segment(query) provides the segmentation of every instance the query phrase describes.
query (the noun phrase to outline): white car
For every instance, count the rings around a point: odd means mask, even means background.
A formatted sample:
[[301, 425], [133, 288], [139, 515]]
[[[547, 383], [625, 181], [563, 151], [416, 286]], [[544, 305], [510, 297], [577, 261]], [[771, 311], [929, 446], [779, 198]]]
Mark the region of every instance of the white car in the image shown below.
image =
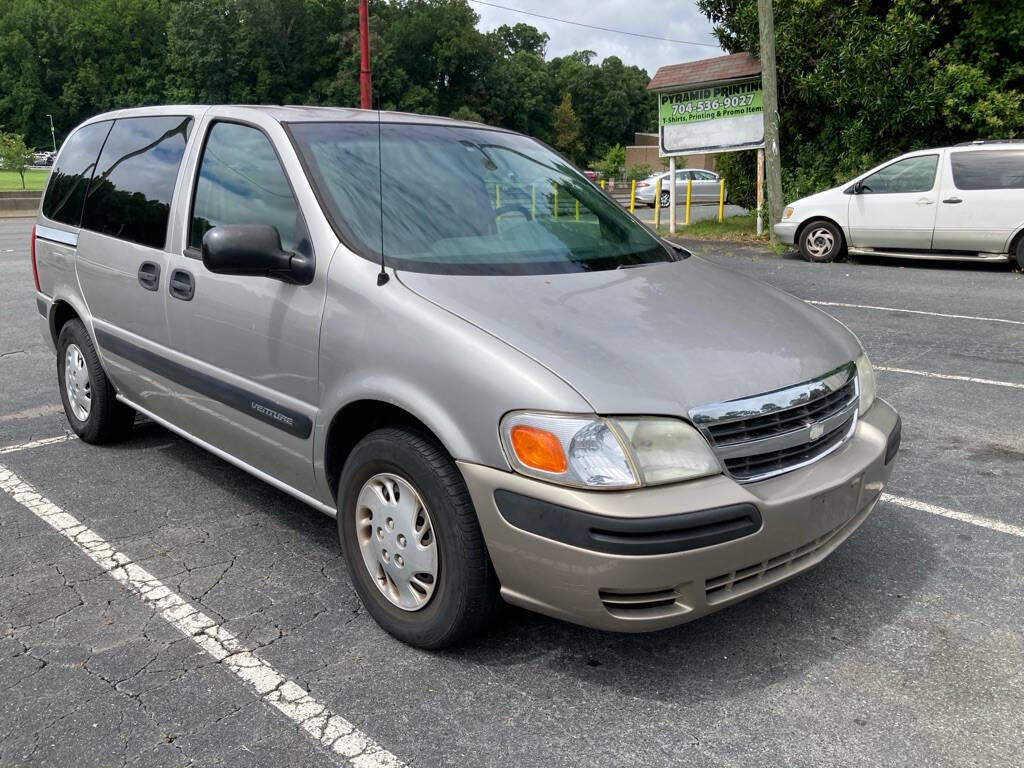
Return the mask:
[[773, 227], [780, 242], [797, 245], [805, 260], [828, 263], [843, 254], [962, 260], [1007, 261], [1012, 259], [1024, 268], [1024, 142], [980, 141], [944, 148], [915, 151], [895, 158], [838, 187], [798, 200], [785, 208], [782, 220]]

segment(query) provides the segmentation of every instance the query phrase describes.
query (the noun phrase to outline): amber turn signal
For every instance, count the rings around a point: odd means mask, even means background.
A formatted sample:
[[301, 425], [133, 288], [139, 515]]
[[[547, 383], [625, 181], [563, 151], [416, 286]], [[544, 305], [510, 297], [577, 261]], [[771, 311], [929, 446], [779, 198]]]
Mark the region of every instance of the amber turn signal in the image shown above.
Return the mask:
[[558, 437], [549, 431], [526, 425], [515, 425], [510, 432], [511, 444], [518, 460], [524, 465], [532, 468], [554, 473], [564, 473], [567, 468], [567, 460]]

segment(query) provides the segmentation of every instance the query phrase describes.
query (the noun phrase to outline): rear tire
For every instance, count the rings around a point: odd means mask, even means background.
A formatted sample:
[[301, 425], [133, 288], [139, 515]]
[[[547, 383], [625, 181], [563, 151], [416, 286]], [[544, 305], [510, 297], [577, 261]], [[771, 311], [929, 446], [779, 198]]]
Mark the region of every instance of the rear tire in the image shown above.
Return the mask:
[[659, 199], [660, 203], [660, 207], [665, 208], [669, 207], [671, 198], [670, 197], [670, 192], [666, 191], [662, 191]]
[[1018, 237], [1016, 242], [1014, 255], [1017, 268], [1024, 272], [1024, 234]]
[[[343, 468], [337, 492], [339, 537], [353, 585], [364, 606], [382, 628], [403, 642], [426, 649], [444, 648], [468, 639], [485, 628], [498, 603], [498, 584], [479, 526], [473, 504], [460, 472], [443, 448], [430, 436], [409, 428], [388, 427], [371, 432], [354, 447]], [[432, 577], [412, 572], [417, 546], [421, 557], [426, 546], [433, 550], [420, 568]], [[403, 518], [402, 505], [413, 501], [411, 524]], [[432, 533], [425, 542], [422, 533], [428, 526]], [[402, 492], [392, 499], [396, 487]], [[408, 562], [399, 562], [403, 552]]]
[[799, 249], [802, 256], [808, 261], [818, 263], [825, 263], [834, 261], [843, 252], [844, 246], [843, 237], [839, 227], [829, 221], [823, 220], [816, 220], [807, 224], [801, 232], [799, 240]]
[[65, 323], [60, 332], [57, 343], [57, 362], [58, 384], [65, 413], [73, 430], [83, 441], [94, 444], [112, 442], [124, 439], [130, 434], [135, 418], [135, 411], [117, 400], [115, 390], [103, 370], [91, 339], [82, 321], [76, 318]]

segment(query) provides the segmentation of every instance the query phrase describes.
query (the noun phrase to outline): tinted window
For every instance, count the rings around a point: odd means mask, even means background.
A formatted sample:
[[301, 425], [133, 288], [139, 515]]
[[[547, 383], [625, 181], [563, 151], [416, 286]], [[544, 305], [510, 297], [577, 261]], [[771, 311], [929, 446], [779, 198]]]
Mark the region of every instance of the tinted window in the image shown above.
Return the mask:
[[955, 186], [960, 189], [967, 190], [996, 189], [1024, 189], [1024, 150], [987, 150], [970, 152], [954, 152], [950, 155]]
[[931, 190], [934, 184], [938, 155], [925, 155], [904, 159], [891, 164], [871, 175], [861, 181], [861, 192], [870, 194], [927, 192]]
[[96, 173], [89, 187], [82, 218], [82, 227], [87, 229], [155, 248], [163, 248], [166, 237], [171, 200], [178, 171], [187, 140], [191, 119], [180, 115], [117, 119], [104, 145]]
[[213, 124], [204, 149], [195, 194], [190, 231], [189, 246], [201, 249], [203, 234], [213, 227], [229, 224], [270, 224], [277, 227], [284, 250], [297, 250], [296, 233], [303, 231], [298, 209], [283, 169], [268, 138], [259, 129], [234, 123], [221, 122]]
[[336, 228], [351, 246], [367, 258], [379, 259], [382, 252], [389, 266], [416, 271], [467, 274], [529, 274], [598, 270], [677, 259], [647, 230], [633, 221], [624, 211], [560, 157], [530, 138], [501, 131], [449, 126], [333, 122], [293, 124], [289, 127]]
[[110, 120], [82, 127], [67, 139], [60, 156], [60, 161], [52, 170], [43, 203], [43, 214], [50, 219], [75, 226], [79, 226], [86, 192], [93, 174], [97, 158], [111, 125]]
[[694, 179], [698, 180], [707, 181], [716, 181], [718, 180], [716, 176], [710, 172], [697, 170], [692, 172]]

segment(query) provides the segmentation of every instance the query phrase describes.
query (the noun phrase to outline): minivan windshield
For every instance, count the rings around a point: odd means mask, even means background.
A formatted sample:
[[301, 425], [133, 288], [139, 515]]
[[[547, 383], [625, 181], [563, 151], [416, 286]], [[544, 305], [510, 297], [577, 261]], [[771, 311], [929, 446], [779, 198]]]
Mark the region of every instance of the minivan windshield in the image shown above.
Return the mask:
[[417, 124], [362, 122], [291, 123], [288, 128], [325, 209], [343, 240], [361, 255], [399, 269], [432, 273], [497, 275], [592, 271], [678, 260], [678, 256], [581, 175], [567, 161], [538, 142], [524, 136], [493, 129]]

